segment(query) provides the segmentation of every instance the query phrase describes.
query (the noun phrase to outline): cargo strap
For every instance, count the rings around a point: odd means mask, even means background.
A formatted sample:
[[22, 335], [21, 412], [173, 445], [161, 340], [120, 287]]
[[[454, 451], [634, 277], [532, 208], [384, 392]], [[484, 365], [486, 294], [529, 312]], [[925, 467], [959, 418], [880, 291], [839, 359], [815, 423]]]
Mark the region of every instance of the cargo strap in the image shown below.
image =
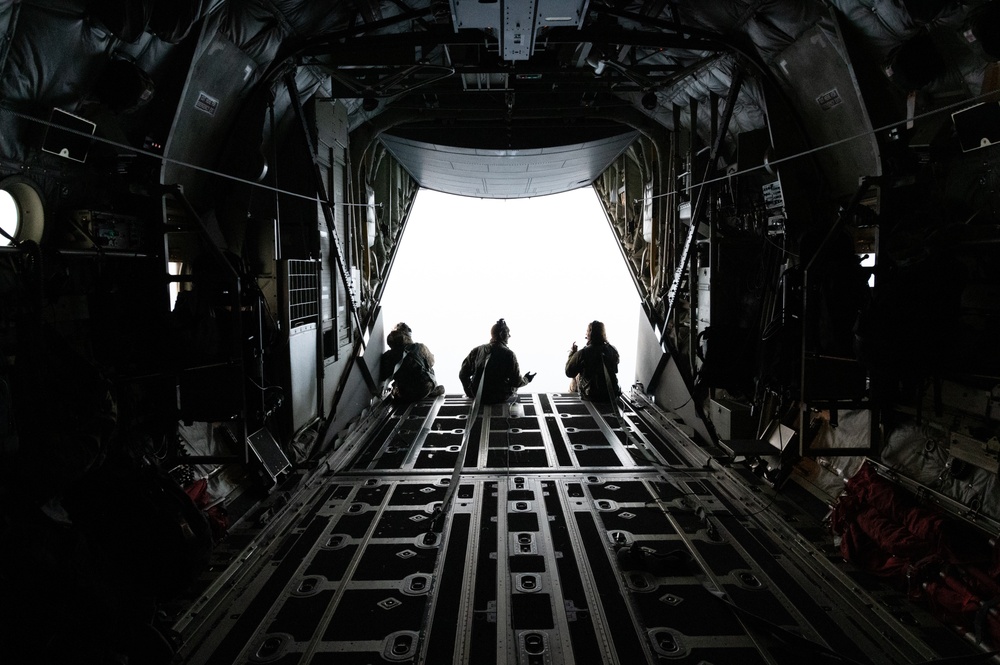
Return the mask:
[[485, 378], [485, 370], [491, 356], [491, 352], [486, 355], [475, 397], [468, 416], [467, 423], [458, 455], [450, 480], [448, 488], [440, 506], [436, 508], [428, 531], [433, 532], [441, 527], [440, 518], [445, 515], [453, 499], [458, 486], [467, 451], [471, 437], [471, 433], [481, 406], [482, 395]]

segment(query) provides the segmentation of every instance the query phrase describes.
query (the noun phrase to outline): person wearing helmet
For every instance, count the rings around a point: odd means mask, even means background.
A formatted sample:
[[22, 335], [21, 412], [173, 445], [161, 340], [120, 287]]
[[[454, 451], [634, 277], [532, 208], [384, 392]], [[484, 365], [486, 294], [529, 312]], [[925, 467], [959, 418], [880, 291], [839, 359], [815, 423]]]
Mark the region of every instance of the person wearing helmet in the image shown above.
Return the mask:
[[462, 363], [459, 376], [466, 395], [471, 398], [475, 398], [482, 380], [482, 404], [496, 404], [515, 400], [517, 388], [529, 384], [536, 374], [529, 372], [521, 375], [516, 355], [507, 346], [511, 331], [502, 317], [491, 327], [491, 342], [473, 348]]
[[621, 393], [616, 377], [619, 361], [619, 354], [615, 347], [608, 343], [603, 322], [595, 320], [588, 324], [586, 335], [587, 343], [583, 349], [579, 349], [574, 341], [565, 368], [566, 376], [572, 378], [570, 391], [579, 392], [581, 399], [598, 402], [611, 402]]
[[391, 394], [395, 400], [406, 403], [444, 394], [444, 386], [436, 384], [436, 379], [433, 371], [434, 357], [428, 347], [421, 343], [414, 343], [411, 336], [412, 330], [407, 324], [399, 322], [387, 336], [388, 351], [383, 354], [380, 360], [380, 380], [385, 381], [392, 378]]

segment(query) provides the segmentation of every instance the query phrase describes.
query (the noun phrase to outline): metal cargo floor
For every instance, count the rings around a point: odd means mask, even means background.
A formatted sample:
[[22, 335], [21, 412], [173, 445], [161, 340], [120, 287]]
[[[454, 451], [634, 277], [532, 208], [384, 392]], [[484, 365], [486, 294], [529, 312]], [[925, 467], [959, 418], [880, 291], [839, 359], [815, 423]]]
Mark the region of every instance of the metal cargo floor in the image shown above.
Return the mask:
[[694, 664], [915, 663], [971, 650], [947, 628], [916, 615], [892, 594], [872, 587], [842, 565], [824, 529], [794, 495], [775, 494], [749, 474], [712, 458], [690, 440], [684, 425], [647, 403], [624, 403], [620, 422], [607, 406], [582, 402], [574, 395], [521, 395], [520, 416], [508, 417], [506, 406], [485, 407], [472, 426], [456, 492], [441, 512], [469, 419], [470, 400], [451, 395], [397, 410], [383, 405], [357, 423], [339, 448], [263, 529], [241, 541], [238, 523], [231, 538], [241, 549], [175, 626], [184, 638], [183, 663], [221, 665], [229, 663], [328, 664], [427, 663], [431, 664], [688, 663]]

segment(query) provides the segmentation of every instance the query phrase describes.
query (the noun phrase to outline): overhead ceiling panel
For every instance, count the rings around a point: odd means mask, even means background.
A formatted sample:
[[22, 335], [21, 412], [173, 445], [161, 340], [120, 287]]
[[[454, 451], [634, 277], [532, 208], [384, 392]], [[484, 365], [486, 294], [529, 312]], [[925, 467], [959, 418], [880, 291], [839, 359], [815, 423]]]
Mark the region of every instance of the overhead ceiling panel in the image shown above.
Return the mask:
[[456, 29], [472, 28], [492, 30], [499, 37], [503, 59], [510, 61], [527, 60], [532, 55], [539, 28], [568, 26], [580, 27], [584, 17], [588, 0], [450, 0]]
[[451, 194], [483, 198], [521, 198], [566, 192], [590, 184], [637, 138], [637, 132], [628, 132], [614, 137], [571, 145], [529, 150], [477, 150], [415, 141], [385, 134], [380, 137], [385, 146], [422, 187]]

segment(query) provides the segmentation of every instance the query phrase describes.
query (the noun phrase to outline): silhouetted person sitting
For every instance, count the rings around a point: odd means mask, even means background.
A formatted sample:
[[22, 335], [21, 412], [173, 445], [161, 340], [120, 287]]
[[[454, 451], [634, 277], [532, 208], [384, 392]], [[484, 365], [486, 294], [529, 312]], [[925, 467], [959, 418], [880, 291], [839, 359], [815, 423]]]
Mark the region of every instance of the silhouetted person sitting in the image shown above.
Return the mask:
[[566, 376], [572, 378], [570, 392], [579, 392], [581, 399], [598, 402], [610, 402], [617, 398], [621, 393], [616, 377], [619, 361], [619, 352], [607, 340], [604, 324], [596, 320], [587, 325], [587, 345], [582, 349], [578, 349], [576, 342], [573, 343], [565, 369]]
[[402, 402], [412, 402], [431, 396], [438, 396], [444, 394], [444, 387], [436, 384], [436, 379], [433, 371], [434, 357], [427, 346], [421, 343], [414, 343], [411, 337], [411, 328], [403, 322], [397, 324], [387, 337], [388, 351], [384, 352], [380, 360], [380, 380], [384, 381], [392, 377], [393, 382], [391, 393], [393, 398]]
[[459, 377], [461, 381], [466, 395], [471, 398], [475, 398], [482, 379], [482, 404], [492, 404], [516, 401], [516, 389], [529, 383], [535, 377], [534, 372], [521, 375], [515, 354], [506, 346], [511, 332], [504, 319], [499, 319], [491, 329], [491, 341], [487, 344], [477, 346], [470, 352], [461, 365]]

